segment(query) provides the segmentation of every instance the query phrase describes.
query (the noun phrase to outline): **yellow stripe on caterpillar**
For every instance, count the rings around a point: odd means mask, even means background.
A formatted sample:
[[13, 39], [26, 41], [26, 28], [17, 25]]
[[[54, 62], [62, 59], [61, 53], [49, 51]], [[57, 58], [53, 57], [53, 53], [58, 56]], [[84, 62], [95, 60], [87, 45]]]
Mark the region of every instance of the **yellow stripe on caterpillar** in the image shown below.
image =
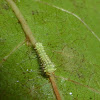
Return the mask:
[[52, 73], [56, 70], [55, 66], [51, 61], [47, 54], [46, 53], [42, 44], [43, 43], [36, 43], [36, 44], [35, 48], [40, 58], [44, 68], [44, 72], [46, 72], [48, 74]]

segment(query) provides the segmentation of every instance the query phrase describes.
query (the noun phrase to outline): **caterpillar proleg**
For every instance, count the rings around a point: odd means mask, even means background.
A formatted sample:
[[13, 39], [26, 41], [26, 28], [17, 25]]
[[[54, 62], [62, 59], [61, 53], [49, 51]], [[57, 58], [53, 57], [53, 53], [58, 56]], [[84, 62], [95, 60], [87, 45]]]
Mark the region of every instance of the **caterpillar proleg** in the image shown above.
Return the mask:
[[44, 72], [46, 72], [48, 74], [52, 73], [56, 70], [55, 66], [51, 61], [47, 54], [46, 53], [42, 44], [43, 43], [36, 43], [36, 47], [35, 48], [40, 58], [44, 68]]

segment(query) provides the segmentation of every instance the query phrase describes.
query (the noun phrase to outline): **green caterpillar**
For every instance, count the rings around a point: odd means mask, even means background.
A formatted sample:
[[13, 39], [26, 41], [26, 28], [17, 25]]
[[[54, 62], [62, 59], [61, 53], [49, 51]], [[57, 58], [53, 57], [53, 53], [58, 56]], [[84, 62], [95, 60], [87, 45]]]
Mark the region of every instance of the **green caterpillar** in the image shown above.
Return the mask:
[[46, 72], [48, 74], [52, 73], [56, 70], [55, 66], [51, 61], [47, 54], [46, 53], [42, 44], [43, 43], [36, 43], [36, 47], [35, 48], [40, 58], [44, 68], [44, 72]]

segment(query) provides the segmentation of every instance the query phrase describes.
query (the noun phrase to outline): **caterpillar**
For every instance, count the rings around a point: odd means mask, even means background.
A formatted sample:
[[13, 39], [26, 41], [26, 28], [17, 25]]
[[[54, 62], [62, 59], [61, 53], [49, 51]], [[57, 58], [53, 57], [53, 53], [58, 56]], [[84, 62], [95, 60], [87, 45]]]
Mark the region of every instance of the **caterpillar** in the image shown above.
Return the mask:
[[55, 66], [51, 61], [47, 54], [46, 53], [42, 44], [43, 43], [36, 43], [35, 48], [39, 56], [44, 68], [44, 72], [46, 72], [48, 74], [52, 73], [56, 70]]

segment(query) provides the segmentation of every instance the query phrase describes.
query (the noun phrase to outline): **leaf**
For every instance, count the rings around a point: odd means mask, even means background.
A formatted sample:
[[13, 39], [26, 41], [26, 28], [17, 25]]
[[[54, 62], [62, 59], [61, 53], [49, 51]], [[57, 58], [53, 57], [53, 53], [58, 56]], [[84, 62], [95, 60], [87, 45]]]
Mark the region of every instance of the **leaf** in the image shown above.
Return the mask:
[[[26, 0], [23, 1], [19, 0], [14, 0], [24, 16], [34, 35], [37, 41], [42, 42], [47, 53], [56, 66], [57, 70], [55, 71], [56, 81], [61, 95], [64, 100], [92, 100], [92, 99], [99, 100], [100, 98], [100, 74], [99, 70], [100, 62], [100, 43], [99, 38], [100, 36], [99, 31], [100, 19], [99, 15], [100, 15], [99, 11], [100, 7], [99, 0], [92, 1], [88, 0], [87, 1], [79, 0], [81, 1], [71, 0], [54, 0], [56, 1], [48, 0], [37, 1], [33, 0], [28, 1]], [[46, 100], [44, 99], [50, 100], [54, 100], [56, 99], [54, 94], [50, 83], [48, 79], [44, 74], [41, 68], [41, 64], [37, 55], [35, 51], [31, 46], [27, 46], [26, 42], [25, 44], [21, 43], [25, 40], [25, 36], [22, 28], [18, 20], [12, 10], [8, 5], [5, 0], [1, 0], [0, 3], [0, 59], [1, 63], [0, 70], [0, 100], [11, 100], [15, 99], [24, 100]], [[76, 17], [72, 14], [75, 14], [83, 20], [81, 21]], [[10, 56], [4, 61], [8, 54]], [[73, 12], [69, 14], [67, 11]], [[82, 21], [86, 22], [85, 25]]]

